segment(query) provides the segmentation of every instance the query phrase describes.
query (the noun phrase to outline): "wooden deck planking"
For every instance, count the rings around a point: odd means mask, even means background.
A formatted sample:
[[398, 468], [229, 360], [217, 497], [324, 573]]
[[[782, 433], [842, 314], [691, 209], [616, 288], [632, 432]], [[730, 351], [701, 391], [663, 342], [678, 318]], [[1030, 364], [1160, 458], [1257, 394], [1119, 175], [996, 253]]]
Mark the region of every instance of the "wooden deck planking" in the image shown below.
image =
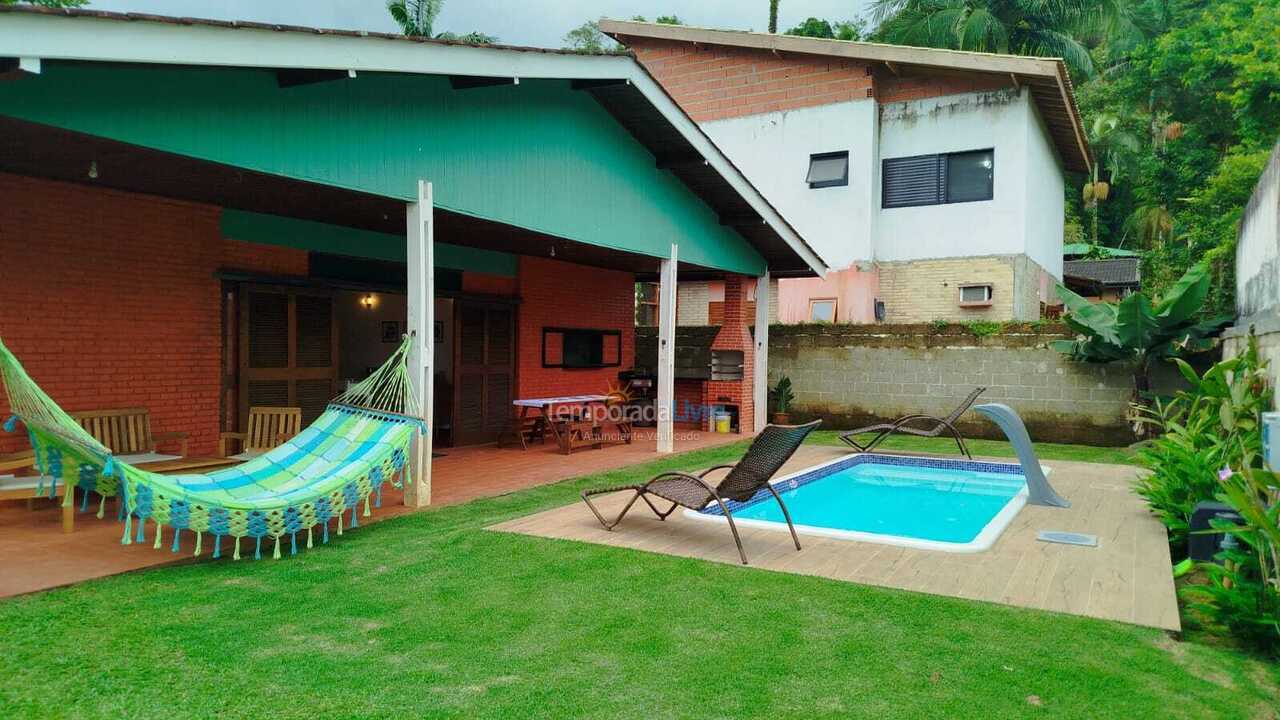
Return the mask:
[[[1179, 631], [1180, 625], [1165, 530], [1128, 487], [1135, 471], [1133, 467], [1052, 461], [1051, 483], [1074, 504], [1071, 508], [1024, 507], [990, 551], [972, 554], [935, 552], [801, 535], [802, 551], [796, 552], [788, 534], [753, 528], [739, 528], [752, 567], [1099, 618]], [[730, 535], [724, 525], [685, 518], [680, 511], [661, 523], [640, 506], [613, 532], [604, 532], [585, 507], [577, 503], [492, 527], [496, 530], [588, 542], [734, 564], [740, 563]], [[1050, 544], [1035, 540], [1040, 530], [1061, 530], [1098, 535], [1099, 547], [1092, 548]], [[817, 464], [842, 453], [839, 449], [805, 446], [782, 471], [787, 473]], [[602, 512], [619, 510], [625, 495], [602, 498]]]

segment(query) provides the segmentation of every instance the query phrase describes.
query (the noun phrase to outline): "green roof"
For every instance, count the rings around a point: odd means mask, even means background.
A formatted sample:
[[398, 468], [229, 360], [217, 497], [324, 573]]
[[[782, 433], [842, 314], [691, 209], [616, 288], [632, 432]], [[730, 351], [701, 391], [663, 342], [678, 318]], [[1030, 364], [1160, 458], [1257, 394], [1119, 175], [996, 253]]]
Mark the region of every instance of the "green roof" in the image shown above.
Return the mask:
[[[1092, 245], [1088, 243], [1068, 243], [1063, 245], [1063, 256], [1082, 256], [1090, 254]], [[1142, 253], [1123, 249], [1098, 246], [1097, 250], [1105, 257], [1140, 257]]]

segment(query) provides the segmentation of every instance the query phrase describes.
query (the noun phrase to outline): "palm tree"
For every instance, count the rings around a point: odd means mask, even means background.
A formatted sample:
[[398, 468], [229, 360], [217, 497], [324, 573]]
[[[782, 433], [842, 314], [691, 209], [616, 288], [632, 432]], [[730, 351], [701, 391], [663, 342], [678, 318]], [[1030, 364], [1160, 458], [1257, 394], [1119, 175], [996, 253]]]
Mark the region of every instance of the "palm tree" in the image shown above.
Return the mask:
[[1095, 68], [1083, 40], [1125, 35], [1133, 30], [1125, 0], [872, 0], [873, 15], [878, 24], [877, 39], [890, 43], [974, 51], [1060, 57], [1073, 72], [1082, 76], [1091, 76]]
[[405, 35], [416, 37], [432, 37], [433, 24], [440, 11], [444, 0], [391, 0], [386, 7]]

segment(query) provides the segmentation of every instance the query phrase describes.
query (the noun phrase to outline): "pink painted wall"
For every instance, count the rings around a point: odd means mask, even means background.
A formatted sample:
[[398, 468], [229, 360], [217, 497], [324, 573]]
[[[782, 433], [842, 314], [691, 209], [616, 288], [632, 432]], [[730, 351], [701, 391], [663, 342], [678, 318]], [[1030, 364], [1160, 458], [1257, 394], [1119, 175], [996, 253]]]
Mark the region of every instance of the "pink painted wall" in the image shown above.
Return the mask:
[[875, 270], [863, 272], [853, 267], [845, 270], [829, 272], [824, 278], [809, 278], [783, 279], [779, 280], [778, 317], [779, 323], [788, 324], [809, 322], [809, 305], [811, 299], [836, 298], [836, 320], [841, 323], [874, 323], [874, 302], [878, 293], [878, 274]]

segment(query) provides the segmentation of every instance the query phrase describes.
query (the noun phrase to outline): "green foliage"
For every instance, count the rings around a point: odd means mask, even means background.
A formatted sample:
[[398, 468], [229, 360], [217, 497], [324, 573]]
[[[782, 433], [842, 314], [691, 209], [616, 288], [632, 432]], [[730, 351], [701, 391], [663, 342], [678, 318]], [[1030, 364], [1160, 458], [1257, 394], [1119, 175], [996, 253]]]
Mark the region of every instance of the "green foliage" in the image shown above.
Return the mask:
[[598, 21], [588, 21], [571, 30], [563, 37], [564, 49], [575, 50], [584, 53], [591, 54], [605, 52], [606, 46], [613, 42], [601, 32]]
[[1229, 630], [1233, 636], [1247, 645], [1271, 655], [1280, 655], [1280, 491], [1280, 475], [1253, 467], [1257, 464], [1254, 455], [1244, 455], [1238, 471], [1225, 470], [1219, 475], [1220, 491], [1218, 497], [1232, 507], [1243, 519], [1243, 524], [1224, 521], [1213, 521], [1214, 528], [1226, 533], [1230, 538], [1217, 558], [1222, 564], [1206, 563], [1201, 565], [1208, 578], [1208, 584], [1188, 585], [1181, 594], [1191, 602], [1191, 607], [1204, 613]]
[[[1206, 305], [1211, 312], [1225, 312], [1233, 306], [1234, 245], [1240, 216], [1280, 128], [1280, 3], [1245, 0], [1137, 0], [1132, 3], [1134, 21], [1144, 34], [1136, 43], [1104, 38], [1092, 54], [1105, 71], [1078, 86], [1077, 97], [1088, 128], [1099, 115], [1118, 117], [1118, 129], [1139, 140], [1138, 148], [1126, 148], [1123, 159], [1124, 182], [1113, 188], [1109, 200], [1096, 209], [1099, 241], [1107, 245], [1144, 250], [1143, 282], [1157, 293], [1172, 285], [1188, 267], [1207, 259], [1214, 277]], [[1068, 195], [1068, 217], [1083, 205], [1081, 198]]]
[[474, 31], [462, 34], [447, 31], [436, 34], [435, 39], [459, 42], [476, 45], [485, 45], [494, 44], [499, 42], [499, 38], [479, 31]]
[[1140, 450], [1139, 459], [1152, 473], [1137, 479], [1136, 489], [1169, 530], [1171, 542], [1179, 549], [1185, 541], [1192, 511], [1197, 503], [1214, 499], [1219, 492], [1218, 473], [1223, 467], [1243, 467], [1246, 458], [1256, 457], [1261, 448], [1261, 413], [1270, 407], [1271, 392], [1266, 383], [1265, 362], [1260, 359], [1255, 345], [1251, 343], [1248, 349], [1237, 357], [1217, 363], [1200, 376], [1183, 360], [1174, 359], [1191, 388], [1180, 392], [1169, 402], [1157, 401], [1141, 410], [1144, 422], [1160, 433]]
[[850, 41], [858, 41], [864, 37], [866, 30], [866, 21], [862, 18], [838, 21], [830, 21], [813, 17], [809, 17], [802, 23], [786, 31], [787, 35]]
[[770, 0], [769, 4], [768, 27], [768, 33], [777, 34], [779, 5], [780, 0]]
[[[1198, 314], [1208, 293], [1211, 280], [1207, 267], [1202, 264], [1193, 267], [1155, 303], [1145, 292], [1132, 294], [1118, 303], [1092, 303], [1061, 285], [1058, 290], [1067, 311], [1062, 320], [1080, 336], [1075, 340], [1054, 342], [1052, 347], [1078, 361], [1101, 363], [1130, 360], [1137, 361], [1140, 376], [1145, 378], [1148, 361], [1206, 349], [1212, 344], [1208, 338], [1231, 320], [1230, 315], [1203, 319]], [[1144, 390], [1141, 380], [1138, 390]]]
[[994, 321], [971, 321], [964, 324], [968, 331], [976, 337], [983, 337], [992, 336], [1002, 333], [1006, 326], [1005, 323]]
[[443, 5], [444, 0], [391, 0], [387, 5], [388, 10], [392, 17], [401, 28], [405, 35], [415, 37], [432, 37], [433, 25]]
[[1133, 32], [1127, 4], [1110, 0], [1063, 0], [1059, 2], [1042, 2], [1038, 0], [873, 0], [873, 14], [880, 23], [874, 38], [889, 43], [989, 52], [1061, 57], [1074, 74], [1088, 76], [1094, 74], [1094, 64], [1084, 40], [1102, 33], [1127, 36]]
[[929, 322], [930, 329], [933, 334], [942, 334], [951, 325], [950, 320], [939, 318]]
[[[656, 17], [654, 22], [658, 24], [677, 25], [683, 25], [685, 24], [678, 16], [674, 15], [660, 15]], [[637, 22], [649, 22], [644, 15], [634, 15], [631, 19]]]
[[775, 412], [782, 414], [788, 413], [794, 398], [791, 381], [788, 376], [783, 376], [769, 392], [769, 401], [774, 404]]

